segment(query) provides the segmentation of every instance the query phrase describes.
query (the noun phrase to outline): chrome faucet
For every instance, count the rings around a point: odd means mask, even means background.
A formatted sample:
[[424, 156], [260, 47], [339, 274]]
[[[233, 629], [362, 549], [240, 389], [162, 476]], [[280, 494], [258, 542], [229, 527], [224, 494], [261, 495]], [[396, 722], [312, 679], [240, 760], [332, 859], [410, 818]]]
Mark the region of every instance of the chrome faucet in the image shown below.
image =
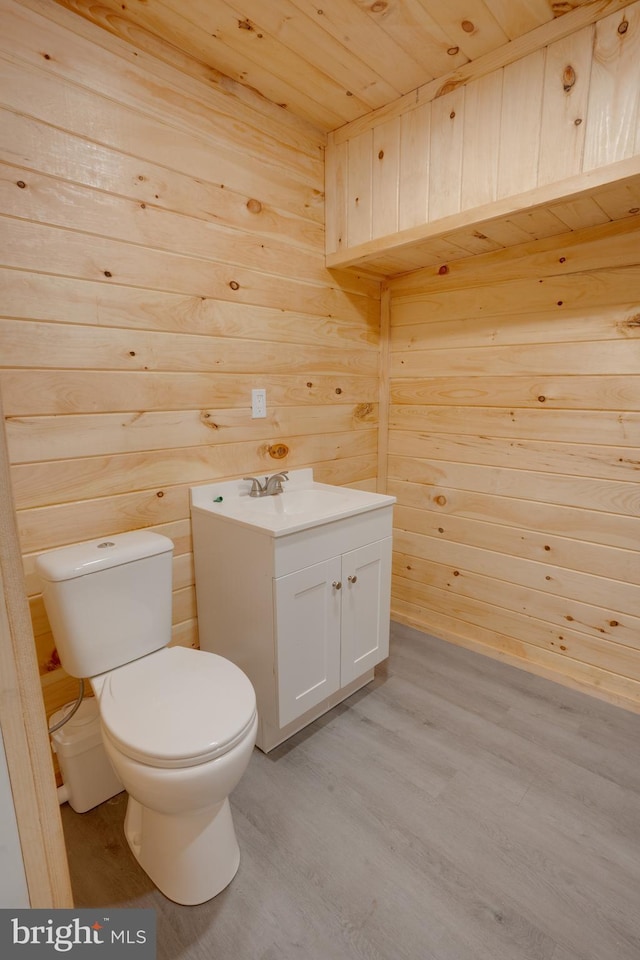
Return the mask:
[[288, 471], [283, 471], [279, 473], [271, 476], [264, 477], [264, 485], [257, 477], [244, 477], [243, 480], [251, 481], [252, 485], [249, 494], [250, 497], [274, 496], [283, 492], [281, 483], [288, 480]]
[[271, 496], [279, 494], [283, 492], [282, 483], [288, 480], [288, 471], [284, 471], [265, 478], [265, 482], [264, 495], [267, 496], [271, 495]]
[[260, 497], [264, 495], [265, 489], [259, 479], [252, 477], [244, 477], [242, 480], [251, 481], [252, 485], [249, 496], [254, 497]]

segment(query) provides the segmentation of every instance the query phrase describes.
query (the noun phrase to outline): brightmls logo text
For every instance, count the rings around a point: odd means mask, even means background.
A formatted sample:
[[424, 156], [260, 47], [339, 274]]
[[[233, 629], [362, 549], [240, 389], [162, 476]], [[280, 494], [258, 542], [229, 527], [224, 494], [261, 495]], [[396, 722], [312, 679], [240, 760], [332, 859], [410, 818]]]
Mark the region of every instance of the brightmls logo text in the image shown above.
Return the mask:
[[30, 959], [72, 954], [73, 960], [88, 958], [95, 960], [108, 960], [126, 955], [133, 960], [156, 960], [156, 926], [155, 911], [150, 909], [68, 910], [21, 910], [1, 909], [0, 914], [0, 956], [5, 957]]

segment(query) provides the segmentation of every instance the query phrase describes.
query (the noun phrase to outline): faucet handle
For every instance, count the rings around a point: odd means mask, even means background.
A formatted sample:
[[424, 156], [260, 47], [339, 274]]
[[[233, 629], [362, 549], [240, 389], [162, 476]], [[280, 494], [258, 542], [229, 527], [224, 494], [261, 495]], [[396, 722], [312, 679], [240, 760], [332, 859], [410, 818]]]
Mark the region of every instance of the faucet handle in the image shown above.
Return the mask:
[[252, 484], [249, 496], [254, 497], [259, 497], [264, 490], [265, 489], [259, 479], [252, 477], [244, 477], [243, 480], [250, 481]]
[[282, 482], [289, 479], [286, 471], [282, 471], [265, 478], [265, 486], [264, 491], [265, 495], [276, 495], [283, 492], [282, 486]]

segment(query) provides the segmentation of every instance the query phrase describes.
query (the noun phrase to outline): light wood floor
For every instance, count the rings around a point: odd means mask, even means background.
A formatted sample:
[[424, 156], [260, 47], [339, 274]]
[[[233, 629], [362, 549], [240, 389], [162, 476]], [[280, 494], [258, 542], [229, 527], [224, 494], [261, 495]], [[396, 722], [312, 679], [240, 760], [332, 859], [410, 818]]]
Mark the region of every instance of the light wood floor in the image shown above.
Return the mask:
[[177, 907], [155, 891], [130, 854], [122, 835], [125, 794], [82, 816], [62, 807], [77, 906], [155, 907], [158, 915], [158, 960], [484, 960], [637, 960], [640, 956], [640, 717], [412, 630], [393, 625], [391, 660], [372, 684], [267, 756], [257, 751], [231, 802], [243, 860], [234, 882], [214, 900], [199, 907]]

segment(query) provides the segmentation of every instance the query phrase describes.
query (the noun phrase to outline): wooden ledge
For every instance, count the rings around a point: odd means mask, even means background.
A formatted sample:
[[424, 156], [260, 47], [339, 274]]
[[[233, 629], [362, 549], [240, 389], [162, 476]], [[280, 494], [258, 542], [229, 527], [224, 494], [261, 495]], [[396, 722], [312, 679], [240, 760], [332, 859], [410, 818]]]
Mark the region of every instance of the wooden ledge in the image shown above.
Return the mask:
[[393, 234], [371, 240], [348, 249], [327, 253], [326, 264], [329, 269], [356, 267], [380, 278], [390, 278], [424, 267], [509, 247], [527, 241], [539, 239], [633, 216], [640, 212], [640, 156], [635, 156], [570, 178]]

